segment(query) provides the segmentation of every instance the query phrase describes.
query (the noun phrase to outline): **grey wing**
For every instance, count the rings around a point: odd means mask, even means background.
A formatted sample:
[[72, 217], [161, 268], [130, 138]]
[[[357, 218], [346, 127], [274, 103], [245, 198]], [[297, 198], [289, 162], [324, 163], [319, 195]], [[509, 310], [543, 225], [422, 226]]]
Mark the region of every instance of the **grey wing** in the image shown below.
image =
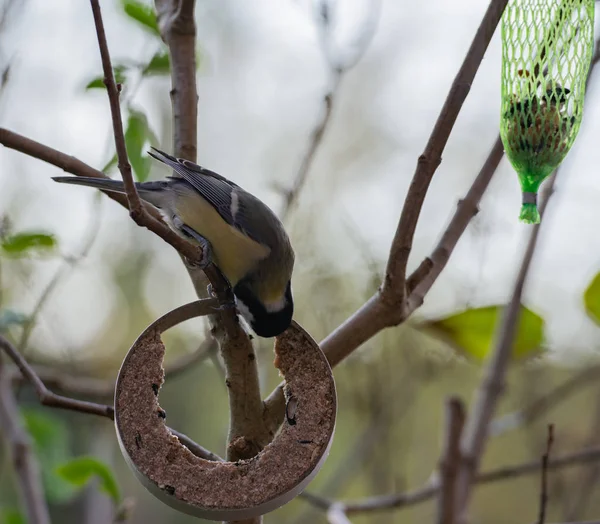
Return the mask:
[[192, 162], [174, 157], [153, 147], [153, 151], [149, 151], [149, 155], [170, 167], [183, 179], [187, 182], [213, 206], [226, 222], [231, 225], [235, 225], [234, 218], [232, 211], [232, 193], [238, 186], [224, 177], [214, 172], [204, 168]]
[[[257, 230], [253, 221], [266, 211], [273, 214], [264, 204], [250, 194], [246, 192], [236, 184], [216, 173], [187, 160], [179, 159], [154, 148], [148, 153], [153, 157], [171, 167], [180, 177], [191, 185], [204, 199], [210, 203], [227, 223], [235, 227], [254, 240], [260, 241], [252, 232]], [[247, 204], [250, 200], [254, 201], [253, 212], [249, 212]]]

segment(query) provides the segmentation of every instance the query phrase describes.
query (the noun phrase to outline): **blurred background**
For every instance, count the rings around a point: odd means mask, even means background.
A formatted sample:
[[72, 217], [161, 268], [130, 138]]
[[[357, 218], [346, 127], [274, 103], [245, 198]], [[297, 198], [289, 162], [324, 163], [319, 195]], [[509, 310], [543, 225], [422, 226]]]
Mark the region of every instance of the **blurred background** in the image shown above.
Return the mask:
[[[386, 0], [338, 0], [331, 3], [331, 26], [326, 31], [310, 0], [244, 2], [197, 0], [198, 162], [237, 182], [281, 213], [284, 190], [291, 187], [325, 111], [324, 98], [335, 86], [332, 113], [296, 206], [285, 216], [297, 259], [293, 284], [297, 307], [296, 319], [319, 341], [377, 291], [390, 245], [414, 167], [488, 3], [470, 0], [403, 3]], [[517, 222], [521, 199], [517, 176], [504, 159], [444, 272], [409, 323], [373, 338], [335, 370], [339, 399], [338, 425], [331, 456], [308, 490], [330, 498], [352, 499], [415, 488], [427, 481], [439, 458], [444, 398], [454, 393], [469, 402], [481, 376], [481, 359], [489, 347], [499, 306], [507, 301], [531, 227]], [[62, 174], [59, 169], [0, 146], [0, 327], [31, 361], [69, 376], [86, 377], [89, 387], [110, 385], [130, 344], [155, 317], [196, 297], [189, 278], [175, 252], [152, 234], [135, 226], [124, 209], [91, 189], [56, 185], [50, 177]], [[600, 293], [599, 180], [600, 80], [596, 71], [591, 78], [581, 132], [560, 171], [525, 291], [526, 314], [501, 411], [510, 414], [571, 379], [577, 386], [538, 418], [491, 439], [483, 469], [537, 459], [544, 450], [547, 422], [556, 424], [556, 454], [600, 443], [600, 372], [578, 380], [582, 369], [598, 368]], [[100, 81], [101, 65], [89, 3], [73, 0], [0, 0], [0, 125], [66, 153], [117, 177], [108, 100]], [[38, 407], [33, 392], [22, 386], [19, 395], [25, 420], [42, 458], [46, 488], [56, 522], [98, 524], [113, 521], [115, 504], [93, 484], [80, 491], [56, 474], [59, 465], [78, 455], [95, 455], [115, 472], [122, 495], [134, 501], [131, 523], [190, 523], [198, 520], [175, 512], [147, 493], [123, 463], [110, 421]], [[169, 65], [159, 36], [128, 1], [104, 0], [102, 6], [110, 51], [124, 86], [122, 98], [131, 161], [138, 179], [165, 177], [168, 173], [144, 154], [150, 144], [172, 151]], [[497, 30], [454, 129], [424, 205], [409, 266], [412, 270], [432, 249], [491, 149], [499, 125], [501, 41]], [[210, 350], [166, 383], [160, 396], [170, 424], [216, 452], [224, 453], [228, 417], [226, 392], [219, 357]], [[474, 523], [531, 522], [537, 514], [539, 479], [536, 475], [477, 488], [473, 509]], [[591, 464], [552, 473], [549, 513], [555, 521], [600, 518], [599, 467]], [[167, 336], [167, 364], [194, 353], [203, 340], [203, 326], [190, 321]], [[376, 515], [353, 515], [352, 522], [412, 523], [433, 521], [435, 501]], [[326, 522], [324, 514], [299, 498], [264, 519], [268, 523]], [[5, 451], [0, 458], [0, 514], [11, 524], [17, 499], [11, 465]], [[265, 395], [278, 383], [270, 344], [262, 340], [257, 351]], [[337, 85], [335, 66], [346, 68]], [[89, 397], [111, 402], [108, 393]]]

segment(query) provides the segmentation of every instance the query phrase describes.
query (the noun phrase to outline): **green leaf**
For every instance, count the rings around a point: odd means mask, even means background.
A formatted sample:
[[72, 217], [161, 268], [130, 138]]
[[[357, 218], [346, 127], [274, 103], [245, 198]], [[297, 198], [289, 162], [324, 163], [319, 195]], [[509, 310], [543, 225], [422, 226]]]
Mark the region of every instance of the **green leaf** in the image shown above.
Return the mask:
[[150, 158], [145, 152], [147, 142], [158, 143], [156, 137], [149, 127], [146, 116], [142, 113], [131, 109], [125, 134], [125, 139], [129, 160], [133, 169], [136, 179], [140, 182], [144, 182], [148, 177], [152, 163]]
[[112, 157], [102, 169], [101, 171], [105, 174], [108, 174], [113, 168], [117, 166], [118, 162], [117, 156], [115, 153]]
[[53, 234], [38, 232], [23, 232], [13, 235], [11, 235], [2, 239], [0, 246], [5, 253], [12, 256], [23, 256], [32, 250], [50, 250], [56, 246], [56, 240]]
[[27, 524], [25, 518], [19, 510], [11, 508], [7, 508], [5, 509], [0, 509], [0, 524]]
[[104, 463], [93, 457], [78, 457], [58, 467], [57, 471], [60, 476], [75, 486], [82, 487], [86, 485], [92, 478], [97, 477], [100, 481], [100, 489], [108, 495], [113, 500], [115, 504], [119, 503], [121, 498], [119, 488], [115, 478], [111, 470]]
[[592, 280], [590, 284], [587, 288], [584, 294], [584, 303], [587, 315], [597, 324], [600, 325], [600, 273], [598, 273]]
[[170, 73], [170, 62], [169, 53], [165, 51], [160, 51], [154, 55], [151, 60], [148, 64], [143, 70], [142, 74], [147, 76], [152, 75], [165, 75]]
[[[469, 309], [457, 314], [433, 321], [426, 322], [419, 325], [420, 328], [445, 341], [460, 353], [478, 361], [483, 361], [493, 348], [498, 321], [501, 317], [504, 306], [490, 306], [481, 308]], [[518, 360], [538, 355], [542, 350], [544, 323], [542, 318], [527, 308], [521, 306], [520, 318], [512, 352], [512, 359]]]
[[0, 312], [0, 333], [8, 330], [11, 326], [16, 325], [22, 325], [27, 322], [28, 318], [25, 314], [8, 309], [2, 309]]
[[[113, 73], [115, 77], [115, 82], [123, 84], [126, 79], [125, 73], [127, 69], [127, 67], [123, 65], [116, 65], [113, 69]], [[88, 82], [85, 88], [86, 90], [95, 89], [104, 89], [107, 87], [104, 83], [104, 75], [95, 78]]]
[[61, 418], [38, 408], [22, 408], [21, 412], [25, 426], [33, 441], [34, 449], [40, 465], [45, 494], [49, 501], [55, 503], [64, 503], [70, 500], [76, 492], [72, 485], [59, 476], [56, 472], [56, 468], [60, 465], [71, 459], [69, 431], [66, 424]]
[[160, 37], [160, 33], [157, 20], [156, 14], [154, 10], [151, 6], [135, 0], [122, 0], [122, 6], [126, 14], [131, 18], [140, 24], [151, 33]]

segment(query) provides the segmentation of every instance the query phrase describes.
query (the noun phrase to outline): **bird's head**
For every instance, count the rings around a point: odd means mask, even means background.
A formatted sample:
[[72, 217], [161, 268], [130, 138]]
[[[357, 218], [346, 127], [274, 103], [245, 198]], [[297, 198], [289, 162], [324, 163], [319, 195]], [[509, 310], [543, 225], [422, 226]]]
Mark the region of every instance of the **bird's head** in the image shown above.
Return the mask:
[[279, 335], [290, 326], [293, 315], [294, 307], [290, 281], [288, 281], [283, 292], [278, 294], [268, 296], [258, 287], [253, 285], [253, 280], [246, 279], [239, 282], [233, 289], [238, 309], [243, 318], [248, 322], [255, 333], [260, 337], [269, 338]]

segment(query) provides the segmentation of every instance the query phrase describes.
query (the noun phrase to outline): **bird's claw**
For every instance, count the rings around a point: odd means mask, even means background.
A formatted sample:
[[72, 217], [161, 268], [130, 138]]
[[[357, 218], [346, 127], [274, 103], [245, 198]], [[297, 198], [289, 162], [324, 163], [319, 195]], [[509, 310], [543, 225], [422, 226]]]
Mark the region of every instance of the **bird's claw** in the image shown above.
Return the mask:
[[193, 229], [183, 223], [180, 227], [181, 231], [187, 236], [197, 242], [202, 247], [202, 257], [200, 261], [196, 262], [187, 261], [189, 265], [203, 270], [212, 264], [212, 247], [209, 241]]

